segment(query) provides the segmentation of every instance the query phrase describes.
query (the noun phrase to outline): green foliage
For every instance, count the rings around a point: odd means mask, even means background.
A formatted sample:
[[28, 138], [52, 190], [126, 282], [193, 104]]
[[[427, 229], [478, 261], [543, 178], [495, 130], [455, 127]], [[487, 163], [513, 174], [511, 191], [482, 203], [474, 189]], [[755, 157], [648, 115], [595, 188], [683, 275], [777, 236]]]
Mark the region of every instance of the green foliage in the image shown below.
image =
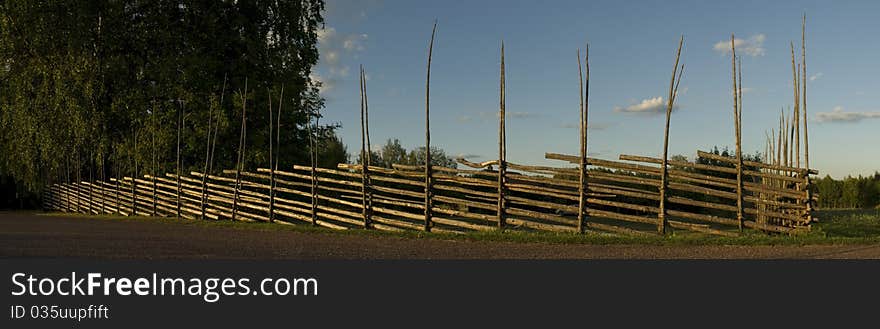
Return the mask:
[[[20, 189], [39, 191], [45, 184], [69, 179], [125, 175], [149, 173], [167, 172], [175, 169], [178, 111], [187, 113], [181, 131], [182, 170], [204, 170], [209, 113], [213, 124], [219, 124], [214, 169], [233, 168], [238, 153], [242, 99], [237, 93], [246, 90], [247, 116], [246, 167], [268, 166], [269, 96], [277, 112], [282, 86], [284, 93], [281, 123], [280, 164], [309, 164], [308, 137], [305, 127], [310, 117], [319, 117], [324, 102], [318, 93], [319, 83], [310, 79], [311, 68], [318, 62], [317, 30], [323, 23], [323, 0], [272, 1], [258, 0], [187, 2], [152, 0], [102, 2], [62, 0], [0, 2], [0, 132], [0, 175], [13, 177]], [[323, 144], [331, 147], [326, 163], [344, 160], [346, 151], [330, 137], [337, 126], [323, 126]]]
[[380, 152], [381, 163], [382, 167], [391, 168], [393, 164], [403, 164], [408, 161], [406, 149], [402, 147], [398, 139], [388, 139], [386, 143], [382, 148]]
[[836, 180], [828, 176], [814, 181], [814, 192], [818, 193], [819, 197], [818, 204], [819, 208], [876, 208], [880, 207], [880, 172], [876, 172], [874, 175], [865, 177], [861, 176], [855, 177], [848, 176], [841, 180]]
[[[372, 151], [370, 160], [373, 165], [391, 168], [393, 164], [420, 166], [425, 165], [425, 147], [419, 147], [413, 150], [409, 151], [402, 147], [398, 139], [388, 139], [380, 151]], [[431, 147], [431, 159], [432, 165], [450, 168], [457, 168], [457, 163], [453, 157], [449, 156], [441, 149], [437, 147]], [[360, 151], [357, 159], [352, 159], [357, 163], [361, 163], [363, 157]]]

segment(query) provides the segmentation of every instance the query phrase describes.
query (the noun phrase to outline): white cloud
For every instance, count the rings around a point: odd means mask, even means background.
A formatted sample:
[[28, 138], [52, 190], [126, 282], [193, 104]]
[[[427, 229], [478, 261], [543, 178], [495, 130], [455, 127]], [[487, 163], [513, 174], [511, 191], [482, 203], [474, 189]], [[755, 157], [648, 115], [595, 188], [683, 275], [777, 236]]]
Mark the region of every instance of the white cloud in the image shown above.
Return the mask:
[[845, 112], [842, 106], [837, 106], [830, 112], [821, 112], [816, 114], [816, 120], [819, 122], [845, 122], [852, 123], [861, 121], [865, 119], [880, 119], [880, 111], [854, 112]]
[[[642, 100], [641, 102], [624, 107], [619, 106], [614, 108], [613, 112], [626, 113], [658, 114], [665, 113], [667, 104], [663, 97], [659, 96], [658, 97], [650, 98]], [[673, 110], [679, 109], [679, 105], [674, 105]]]
[[328, 26], [317, 31], [318, 45], [320, 60], [317, 69], [321, 74], [315, 73], [311, 78], [322, 83], [321, 92], [325, 94], [333, 89], [341, 82], [350, 76], [350, 67], [344, 63], [348, 58], [355, 57], [361, 52], [365, 50], [365, 42], [368, 38], [367, 34], [353, 34], [341, 35], [334, 27]]
[[824, 73], [820, 72], [809, 77], [810, 82], [811, 81], [814, 81], [822, 77]]
[[[766, 39], [765, 34], [758, 34], [752, 36], [747, 39], [740, 39], [738, 38], [734, 39], [734, 44], [738, 53], [753, 56], [764, 56], [766, 51], [763, 44]], [[728, 40], [719, 41], [713, 46], [713, 50], [725, 55], [731, 53], [731, 46], [729, 38]]]
[[316, 72], [313, 71], [308, 77], [314, 82], [320, 83], [321, 85], [320, 89], [322, 93], [326, 93], [332, 91], [336, 87], [337, 80], [333, 78], [327, 79], [322, 76]]
[[469, 154], [459, 153], [456, 157], [456, 158], [467, 159], [477, 159], [482, 158], [482, 156], [477, 154]]
[[350, 52], [355, 51], [363, 51], [364, 49], [363, 42], [368, 39], [368, 34], [363, 34], [357, 35], [353, 34], [345, 37], [342, 42], [342, 46], [345, 50]]

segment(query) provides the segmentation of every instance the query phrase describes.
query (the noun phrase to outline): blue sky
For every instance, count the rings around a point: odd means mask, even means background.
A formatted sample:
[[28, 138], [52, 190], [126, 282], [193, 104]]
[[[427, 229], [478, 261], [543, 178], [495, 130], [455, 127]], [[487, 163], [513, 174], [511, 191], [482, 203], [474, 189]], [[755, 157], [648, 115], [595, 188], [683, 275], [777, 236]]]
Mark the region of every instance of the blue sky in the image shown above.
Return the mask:
[[764, 150], [765, 132], [776, 126], [781, 109], [789, 110], [793, 103], [789, 41], [800, 43], [801, 13], [807, 13], [807, 70], [811, 165], [825, 176], [868, 175], [880, 169], [880, 107], [876, 99], [880, 86], [880, 39], [879, 2], [759, 1], [712, 2], [702, 1], [327, 1], [326, 27], [320, 34], [321, 60], [314, 74], [325, 84], [321, 94], [326, 98], [325, 121], [341, 123], [340, 135], [352, 154], [358, 153], [360, 142], [358, 66], [363, 64], [368, 76], [371, 138], [376, 149], [389, 138], [398, 138], [407, 150], [424, 144], [424, 88], [427, 47], [433, 21], [438, 20], [431, 79], [431, 141], [449, 154], [483, 162], [497, 157], [497, 121], [500, 42], [505, 40], [509, 162], [540, 165], [564, 165], [558, 161], [544, 159], [544, 152], [578, 153], [578, 99], [576, 50], [589, 41], [591, 67], [589, 153], [598, 158], [616, 159], [619, 154], [661, 155], [664, 115], [650, 111], [658, 97], [666, 97], [679, 35], [685, 35], [681, 61], [686, 66], [671, 124], [670, 153], [694, 158], [697, 150], [734, 145], [733, 116], [729, 54], [714, 46], [736, 34], [738, 55], [743, 55], [743, 149], [749, 153]]

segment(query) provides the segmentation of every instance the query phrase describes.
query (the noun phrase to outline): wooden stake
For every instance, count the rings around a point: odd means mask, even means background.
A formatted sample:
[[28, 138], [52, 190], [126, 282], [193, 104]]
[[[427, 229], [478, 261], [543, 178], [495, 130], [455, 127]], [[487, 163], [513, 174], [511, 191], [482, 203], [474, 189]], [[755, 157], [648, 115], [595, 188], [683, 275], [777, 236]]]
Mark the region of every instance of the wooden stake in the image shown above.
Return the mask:
[[116, 180], [115, 197], [116, 201], [114, 206], [117, 214], [121, 214], [121, 207], [120, 192], [121, 170], [121, 163], [117, 152], [117, 161], [115, 161], [116, 165], [116, 174], [117, 178]]
[[[208, 168], [210, 159], [211, 135], [213, 116], [212, 109], [213, 111], [213, 106], [209, 104], [208, 125], [206, 130], [207, 134], [206, 139], [206, 153], [204, 171], [206, 173], [208, 173]], [[206, 219], [205, 214], [206, 216], [207, 191], [206, 176], [203, 176], [202, 183], [201, 199], [200, 212], [200, 217], [202, 220]], [[209, 101], [210, 104], [210, 98]]]
[[505, 123], [506, 115], [506, 94], [505, 96], [506, 86], [504, 48], [504, 43], [502, 39], [501, 46], [500, 79], [499, 118], [499, 157], [498, 168], [497, 187], [498, 193], [496, 214], [497, 216], [497, 229], [503, 230], [506, 223], [505, 200], [506, 188], [505, 184], [507, 167], [506, 158], [506, 127]]
[[791, 49], [791, 58], [793, 81], [793, 92], [794, 100], [793, 105], [794, 109], [792, 115], [792, 127], [798, 127], [794, 129], [798, 132], [798, 136], [794, 139], [791, 147], [797, 157], [797, 158], [792, 157], [792, 162], [796, 163], [798, 167], [800, 162], [799, 158], [799, 103], [800, 99], [799, 94], [799, 70], [797, 67], [796, 69], [794, 47], [793, 42], [790, 43]]
[[[217, 138], [219, 132], [219, 118], [217, 123], [218, 123], [215, 127], [215, 130], [213, 134], [213, 139], [212, 143], [208, 170], [205, 174], [211, 174], [213, 167], [213, 160], [216, 146]], [[222, 113], [224, 101], [225, 92], [227, 81], [226, 73], [224, 76], [223, 86], [221, 92], [221, 97], [218, 106], [219, 113]]]
[[315, 134], [313, 139], [311, 128], [311, 122], [309, 122], [309, 128], [310, 142], [312, 142], [312, 146], [310, 152], [312, 162], [311, 165], [311, 173], [310, 177], [311, 181], [311, 221], [313, 225], [317, 226], [317, 209], [319, 200], [318, 197], [318, 184], [317, 169], [316, 169], [318, 157], [318, 124], [319, 118], [316, 114], [315, 119]]
[[233, 203], [231, 220], [236, 220], [237, 211], [238, 206], [239, 192], [241, 185], [241, 174], [244, 158], [246, 135], [246, 111], [247, 89], [247, 80], [246, 78], [244, 93], [240, 93], [240, 97], [242, 101], [242, 118], [240, 132], [240, 138], [238, 159], [236, 167], [235, 189], [233, 197]]
[[667, 223], [665, 216], [666, 214], [666, 206], [665, 208], [668, 179], [667, 169], [668, 151], [668, 143], [670, 120], [671, 114], [674, 104], [674, 89], [676, 76], [681, 50], [683, 43], [683, 36], [681, 36], [670, 84], [667, 107], [666, 110], [666, 117], [664, 133], [664, 140], [663, 155], [661, 167], [661, 183], [659, 191], [660, 193], [660, 202], [658, 216], [658, 232], [664, 234], [666, 229]]
[[740, 64], [740, 80], [738, 84], [737, 79], [737, 66], [735, 52], [734, 37], [732, 33], [731, 39], [732, 55], [734, 98], [734, 115], [736, 146], [737, 170], [737, 220], [739, 224], [739, 229], [742, 233], [744, 227], [743, 206], [743, 168], [741, 140], [741, 98], [742, 94], [741, 75], [741, 61]]
[[429, 44], [427, 68], [426, 87], [425, 130], [425, 189], [424, 194], [425, 198], [424, 203], [424, 230], [430, 232], [432, 227], [432, 210], [433, 206], [432, 197], [432, 186], [433, 182], [432, 177], [432, 172], [430, 140], [430, 113], [429, 109], [430, 81], [430, 72], [433, 46], [437, 23], [436, 19], [432, 29], [431, 39]]
[[[274, 209], [275, 200], [277, 191], [276, 190], [277, 180], [276, 182], [275, 173], [278, 169], [278, 165], [280, 160], [280, 135], [281, 127], [280, 122], [283, 105], [284, 86], [282, 84], [280, 93], [279, 98], [276, 122], [276, 138], [274, 160], [274, 168], [272, 168], [270, 179], [271, 183], [270, 202], [270, 208]], [[274, 221], [274, 213], [270, 220]], [[271, 141], [271, 134], [270, 139]]]
[[[65, 159], [65, 167], [67, 186], [69, 187], [71, 183], [70, 180], [70, 172], [69, 165], [70, 161], [69, 157], [70, 157], [69, 153], [67, 153]], [[66, 195], [66, 210], [67, 212], [71, 212], [71, 197], [69, 193], [65, 193]]]
[[808, 131], [807, 108], [807, 88], [806, 90], [807, 80], [806, 78], [807, 74], [806, 68], [805, 49], [805, 24], [806, 16], [804, 13], [802, 24], [802, 81], [803, 79], [802, 86], [803, 107], [804, 133], [805, 159], [805, 167], [809, 169], [810, 168], [809, 155]]
[[180, 101], [178, 114], [177, 145], [177, 157], [176, 161], [177, 173], [177, 186], [176, 209], [176, 215], [179, 219], [181, 216], [181, 184], [180, 180], [181, 166], [181, 131], [183, 124], [184, 120], [184, 107], [182, 101]]
[[269, 126], [269, 135], [268, 142], [269, 140], [268, 166], [267, 166], [270, 170], [269, 195], [268, 219], [270, 223], [274, 222], [274, 170], [272, 170], [273, 162], [273, 143], [272, 139], [273, 131], [273, 116], [272, 99], [271, 92], [267, 86], [267, 95]]
[[[133, 156], [134, 162], [134, 167], [132, 173], [132, 178], [137, 178], [138, 156], [137, 128], [133, 128], [133, 134], [134, 152]], [[133, 183], [131, 188], [132, 198], [132, 208], [131, 215], [137, 216], [136, 197], [136, 187]], [[178, 192], [179, 195], [179, 189]]]
[[[212, 142], [211, 123], [211, 112], [209, 107], [209, 119], [208, 134], [206, 150], [207, 154], [204, 174], [202, 177], [202, 193], [201, 218], [205, 220], [206, 212], [206, 206], [208, 199], [208, 187], [206, 183], [207, 175], [211, 173], [213, 164], [213, 160], [217, 137], [219, 130], [219, 116], [214, 129], [213, 136], [213, 140]], [[226, 76], [224, 73], [224, 78], [220, 101], [218, 104], [218, 117], [221, 112], [226, 85]], [[154, 190], [154, 213], [155, 211], [155, 202], [156, 198], [155, 193], [155, 187]], [[154, 186], [155, 184], [155, 178], [154, 180]]]
[[158, 164], [156, 148], [156, 135], [159, 126], [156, 118], [158, 115], [154, 100], [152, 103], [152, 116], [153, 128], [151, 136], [152, 148], [151, 146], [153, 167], [152, 174], [154, 178], [151, 179], [152, 185], [152, 215], [157, 216], [158, 205], [157, 194], [157, 186], [155, 178], [155, 175], [157, 175], [158, 169]]
[[93, 195], [93, 185], [94, 181], [93, 174], [93, 166], [94, 158], [93, 160], [93, 155], [90, 151], [89, 162], [89, 175], [88, 198], [88, 207], [90, 215], [92, 211]]
[[587, 216], [587, 204], [586, 200], [587, 186], [587, 149], [588, 113], [589, 72], [589, 44], [586, 44], [584, 61], [586, 68], [586, 79], [584, 79], [580, 57], [580, 53], [578, 49], [579, 84], [580, 104], [580, 140], [579, 183], [579, 198], [578, 229], [579, 234], [585, 232]]
[[[804, 141], [804, 147], [805, 167], [810, 170], [809, 153], [807, 107], [807, 78], [805, 48], [805, 27], [806, 15], [804, 12], [802, 23], [802, 63], [801, 67], [802, 71], [802, 93]], [[810, 188], [810, 178], [808, 173], [805, 178], [805, 182], [807, 214], [806, 215], [810, 222], [812, 221], [811, 213], [812, 207], [812, 192]]]
[[371, 210], [371, 206], [369, 168], [371, 161], [371, 152], [369, 144], [367, 109], [366, 86], [365, 72], [362, 65], [360, 67], [360, 96], [361, 106], [360, 110], [361, 118], [361, 131], [362, 147], [361, 151], [362, 177], [362, 206], [363, 225], [365, 229], [370, 228]]

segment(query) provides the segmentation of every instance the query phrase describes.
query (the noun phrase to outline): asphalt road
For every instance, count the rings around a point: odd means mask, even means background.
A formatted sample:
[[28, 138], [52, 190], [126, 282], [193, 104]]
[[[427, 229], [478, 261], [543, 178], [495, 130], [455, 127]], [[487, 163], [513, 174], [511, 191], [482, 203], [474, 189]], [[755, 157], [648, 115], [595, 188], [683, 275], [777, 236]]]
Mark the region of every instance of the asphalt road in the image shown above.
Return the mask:
[[0, 257], [69, 257], [109, 259], [121, 258], [128, 259], [792, 259], [880, 259], [880, 245], [736, 246], [672, 246], [527, 243], [426, 239], [353, 234], [349, 235], [315, 232], [300, 232], [284, 230], [261, 230], [236, 227], [223, 227], [179, 224], [170, 222], [96, 220], [85, 218], [40, 215], [24, 212], [0, 212]]

